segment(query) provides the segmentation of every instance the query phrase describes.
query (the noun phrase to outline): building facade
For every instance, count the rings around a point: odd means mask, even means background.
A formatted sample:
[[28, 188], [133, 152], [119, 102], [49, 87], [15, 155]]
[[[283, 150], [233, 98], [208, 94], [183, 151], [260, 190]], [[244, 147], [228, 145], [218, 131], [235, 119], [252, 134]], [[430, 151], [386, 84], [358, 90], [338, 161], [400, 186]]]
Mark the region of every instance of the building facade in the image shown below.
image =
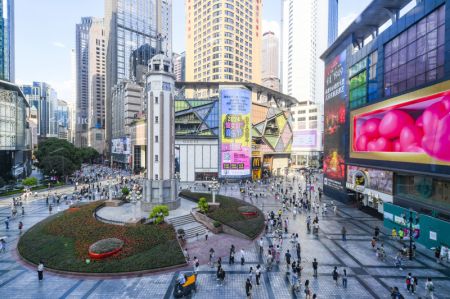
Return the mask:
[[212, 1], [190, 0], [185, 2], [186, 10], [186, 32], [187, 36], [186, 51], [186, 81], [190, 82], [197, 81], [217, 82], [224, 81], [261, 83], [261, 32], [262, 0], [236, 0], [232, 2], [224, 0]]
[[85, 17], [81, 19], [81, 23], [76, 25], [76, 45], [75, 54], [76, 90], [76, 108], [77, 112], [76, 126], [75, 145], [79, 147], [86, 147], [88, 144], [88, 136], [89, 94], [89, 32], [94, 18], [90, 17]]
[[354, 201], [366, 209], [374, 209], [383, 214], [385, 227], [408, 231], [413, 226], [413, 238], [429, 248], [441, 245], [450, 245], [449, 231], [450, 227], [450, 157], [448, 153], [448, 139], [450, 79], [450, 56], [448, 52], [450, 29], [450, 1], [393, 1], [389, 3], [389, 15], [386, 9], [387, 1], [374, 0], [350, 26], [345, 30], [322, 56], [326, 64], [325, 79], [324, 191], [328, 195], [341, 200]]
[[103, 154], [105, 145], [105, 95], [106, 81], [105, 83], [106, 69], [105, 63], [106, 57], [106, 51], [105, 40], [104, 23], [103, 19], [93, 18], [89, 31], [88, 49], [88, 119], [87, 146], [91, 147], [98, 151], [101, 154]]
[[0, 68], [0, 80], [3, 80], [13, 82], [15, 81], [15, 37], [14, 14], [14, 0], [0, 0]]
[[[296, 110], [303, 111], [318, 110], [318, 124], [316, 128], [295, 129], [294, 136], [317, 136], [318, 139], [322, 139], [323, 108], [324, 64], [319, 57], [332, 41], [336, 38], [338, 25], [337, 14], [337, 0], [328, 0], [324, 1], [314, 0], [299, 1], [291, 0], [282, 0], [282, 87], [283, 93], [293, 96], [303, 105]], [[317, 147], [310, 151], [307, 145], [293, 150], [299, 161], [313, 161], [317, 159]], [[303, 127], [302, 123], [304, 116], [294, 116], [294, 128]], [[318, 147], [320, 155], [322, 149]], [[308, 117], [316, 117], [316, 114]], [[313, 134], [310, 130], [316, 130]]]
[[29, 106], [27, 101], [24, 95], [18, 86], [5, 81], [0, 81], [0, 163], [2, 171], [0, 171], [0, 177], [7, 180], [27, 177], [31, 172], [31, 133], [27, 121]]
[[173, 53], [173, 58], [174, 72], [176, 79], [176, 81], [180, 82], [184, 82], [186, 79], [185, 73], [186, 71], [186, 52], [182, 52], [181, 54]]
[[279, 67], [280, 63], [279, 56], [279, 40], [274, 32], [268, 31], [263, 34], [262, 43], [262, 51], [261, 58], [262, 64], [261, 73], [261, 84], [273, 90], [280, 91]]
[[[161, 44], [165, 47], [161, 51], [171, 57], [172, 53], [171, 44], [171, 8], [172, 2], [169, 0], [112, 0], [110, 1], [105, 1], [105, 30], [107, 51], [106, 58], [106, 86], [105, 109], [106, 114], [105, 125], [105, 136], [106, 153], [110, 155], [110, 150], [112, 143], [112, 123], [113, 107], [112, 103], [114, 86], [121, 81], [130, 79], [131, 60], [132, 52], [146, 44], [155, 49]], [[114, 109], [123, 109], [123, 107], [114, 106]]]

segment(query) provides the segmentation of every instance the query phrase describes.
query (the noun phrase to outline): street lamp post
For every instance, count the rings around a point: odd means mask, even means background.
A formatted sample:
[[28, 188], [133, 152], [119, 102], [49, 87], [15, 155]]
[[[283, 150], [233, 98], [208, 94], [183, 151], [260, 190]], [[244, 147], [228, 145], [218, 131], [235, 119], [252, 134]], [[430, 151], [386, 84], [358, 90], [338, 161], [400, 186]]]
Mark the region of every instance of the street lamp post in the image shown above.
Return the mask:
[[413, 236], [412, 231], [412, 223], [413, 219], [412, 215], [413, 213], [412, 209], [409, 209], [409, 260], [412, 260], [412, 254], [413, 256], [412, 247], [412, 240]]
[[210, 185], [211, 190], [212, 194], [212, 198], [213, 202], [211, 203], [215, 204], [215, 199], [216, 193], [219, 189], [220, 187], [220, 183], [214, 179], [213, 180]]

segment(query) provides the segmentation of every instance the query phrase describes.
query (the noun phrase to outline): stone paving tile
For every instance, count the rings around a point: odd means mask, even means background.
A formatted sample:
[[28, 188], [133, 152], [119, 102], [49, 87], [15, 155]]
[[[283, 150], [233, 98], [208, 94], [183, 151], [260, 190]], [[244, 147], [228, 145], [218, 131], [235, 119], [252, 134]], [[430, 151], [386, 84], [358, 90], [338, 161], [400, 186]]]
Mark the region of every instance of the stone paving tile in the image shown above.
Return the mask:
[[374, 268], [370, 267], [372, 268], [366, 268], [366, 271], [370, 274], [374, 276], [381, 276], [379, 277], [388, 276], [405, 276], [405, 278], [408, 273], [413, 273], [413, 276], [424, 277], [440, 277], [444, 278], [448, 277], [444, 274], [436, 270], [431, 269], [419, 268], [411, 268], [405, 267], [401, 270], [393, 268]]
[[320, 299], [321, 298], [343, 299], [350, 298], [367, 299], [375, 297], [369, 293], [357, 280], [351, 277], [348, 280], [348, 286], [346, 289], [341, 285], [340, 280], [338, 286], [336, 286], [331, 276], [328, 277], [319, 277], [319, 279], [310, 278], [310, 286], [312, 293], [316, 293]]
[[[360, 275], [359, 277], [358, 275], [358, 280], [362, 281], [366, 286], [370, 288], [372, 292], [373, 292], [380, 296], [379, 297], [383, 298], [387, 297], [382, 295], [385, 294], [389, 291], [389, 290], [376, 279], [375, 278], [368, 275]], [[349, 278], [349, 282], [350, 284], [350, 280]]]
[[348, 222], [347, 223], [343, 223], [336, 221], [323, 220], [319, 219], [319, 221], [320, 227], [322, 232], [326, 234], [341, 234], [342, 227], [345, 226], [346, 229], [348, 234], [363, 234], [367, 233], [354, 225]]
[[69, 292], [69, 293], [66, 298], [75, 299], [80, 298], [82, 297], [92, 289], [98, 282], [98, 280], [94, 280], [86, 279], [88, 280], [83, 280], [77, 287], [76, 284], [80, 282], [79, 281], [75, 282], [73, 286], [73, 287], [76, 286], [72, 291], [68, 290], [66, 291]]
[[[198, 274], [198, 280], [197, 293], [192, 296], [194, 298], [219, 298], [228, 299], [241, 298], [245, 298], [245, 283], [248, 276], [247, 274], [238, 274], [226, 275], [225, 281], [223, 286], [218, 286], [218, 283], [216, 279], [215, 274]], [[253, 277], [253, 298], [269, 298], [264, 284], [258, 287], [256, 286], [255, 277]]]
[[283, 273], [269, 273], [268, 276], [269, 280], [270, 280], [273, 291], [275, 298], [290, 298], [292, 297], [292, 293], [288, 286], [286, 279], [286, 275]]
[[[410, 295], [407, 291], [405, 285], [405, 278], [381, 278], [381, 281], [390, 287], [393, 286], [397, 286], [404, 297], [409, 299], [418, 298], [420, 297], [425, 298], [426, 293], [425, 286], [426, 279], [419, 280], [417, 291], [415, 295]], [[433, 279], [433, 283], [435, 288], [434, 294], [435, 298], [442, 299], [450, 299], [450, 289], [449, 280], [439, 280]]]

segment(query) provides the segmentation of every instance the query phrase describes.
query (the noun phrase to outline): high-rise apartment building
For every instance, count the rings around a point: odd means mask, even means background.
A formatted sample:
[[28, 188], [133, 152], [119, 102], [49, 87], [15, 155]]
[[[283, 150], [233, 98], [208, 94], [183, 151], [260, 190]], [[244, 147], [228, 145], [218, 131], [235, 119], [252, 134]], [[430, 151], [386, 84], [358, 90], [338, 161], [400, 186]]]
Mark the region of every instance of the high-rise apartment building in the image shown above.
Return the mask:
[[185, 81], [186, 77], [185, 78], [186, 66], [186, 52], [182, 52], [181, 54], [173, 53], [173, 65], [176, 81], [181, 82]]
[[279, 40], [275, 33], [270, 31], [263, 33], [262, 46], [262, 50], [261, 59], [262, 63], [261, 74], [262, 85], [275, 90], [279, 91], [280, 87], [279, 70]]
[[[299, 164], [309, 163], [314, 159], [318, 160], [322, 149], [321, 141], [323, 132], [324, 64], [319, 57], [335, 39], [337, 35], [337, 6], [338, 0], [306, 0], [302, 1], [288, 0], [282, 0], [282, 89], [284, 93], [294, 97], [298, 100], [300, 108], [292, 112], [308, 113], [308, 116], [294, 114], [294, 130], [293, 155], [295, 161], [303, 161]], [[316, 140], [306, 144], [303, 139]], [[308, 111], [316, 111], [310, 115]]]
[[171, 24], [172, 4], [172, 0], [105, 0], [105, 28], [107, 52], [106, 57], [106, 90], [105, 105], [106, 117], [105, 121], [106, 137], [106, 152], [110, 155], [110, 151], [112, 132], [112, 109], [124, 109], [112, 103], [112, 94], [114, 87], [122, 80], [130, 79], [131, 56], [134, 51], [143, 45], [147, 44], [156, 49], [158, 45], [162, 45], [162, 49], [159, 50], [171, 57], [172, 53], [171, 44]]
[[186, 81], [229, 81], [261, 83], [261, 28], [262, 0], [237, 0], [233, 1], [223, 0], [208, 1], [204, 0], [186, 0], [186, 35], [187, 40], [186, 47]]
[[76, 122], [75, 145], [79, 147], [86, 147], [88, 144], [88, 139], [87, 135], [88, 129], [89, 83], [89, 31], [94, 18], [90, 17], [83, 17], [80, 24], [76, 24], [76, 60], [75, 64], [76, 78], [76, 115], [77, 113]]
[[104, 101], [105, 97], [105, 84], [106, 68], [105, 64], [106, 54], [104, 24], [103, 19], [98, 18], [94, 18], [90, 27], [89, 33], [88, 70], [88, 84], [89, 88], [88, 99], [88, 125], [87, 142], [89, 147], [92, 147], [102, 154], [104, 150], [105, 109]]
[[15, 56], [14, 23], [14, 0], [0, 0], [0, 80], [14, 82], [15, 78]]

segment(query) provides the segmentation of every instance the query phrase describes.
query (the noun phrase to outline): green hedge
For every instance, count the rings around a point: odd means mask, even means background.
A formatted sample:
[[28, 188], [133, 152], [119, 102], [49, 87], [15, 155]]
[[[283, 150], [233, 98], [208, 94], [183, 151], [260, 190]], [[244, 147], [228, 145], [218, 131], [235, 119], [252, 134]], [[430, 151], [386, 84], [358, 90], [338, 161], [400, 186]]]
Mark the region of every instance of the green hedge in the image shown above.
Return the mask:
[[[18, 250], [22, 257], [35, 264], [42, 258], [47, 268], [74, 272], [97, 273], [114, 273], [138, 271], [161, 268], [181, 264], [185, 262], [183, 254], [177, 241], [173, 227], [166, 224], [160, 225], [152, 225], [122, 226], [103, 223], [96, 220], [93, 216], [93, 212], [103, 202], [98, 202], [82, 206], [76, 211], [67, 210], [57, 214], [39, 223], [26, 232], [20, 239], [18, 246]], [[87, 264], [89, 246], [99, 240], [113, 237], [125, 241], [122, 249], [117, 255], [101, 260], [92, 260]]]
[[[244, 201], [234, 198], [221, 195], [216, 195], [216, 202], [220, 202], [220, 208], [208, 212], [207, 216], [214, 220], [218, 221], [235, 229], [252, 239], [256, 238], [261, 233], [264, 228], [264, 217], [262, 212], [254, 206]], [[195, 193], [187, 190], [180, 191], [180, 196], [192, 201], [197, 202], [201, 197], [205, 197], [210, 202], [212, 202], [211, 194], [207, 193]], [[241, 214], [238, 207], [250, 207], [257, 211], [257, 216], [253, 218], [247, 218]]]

